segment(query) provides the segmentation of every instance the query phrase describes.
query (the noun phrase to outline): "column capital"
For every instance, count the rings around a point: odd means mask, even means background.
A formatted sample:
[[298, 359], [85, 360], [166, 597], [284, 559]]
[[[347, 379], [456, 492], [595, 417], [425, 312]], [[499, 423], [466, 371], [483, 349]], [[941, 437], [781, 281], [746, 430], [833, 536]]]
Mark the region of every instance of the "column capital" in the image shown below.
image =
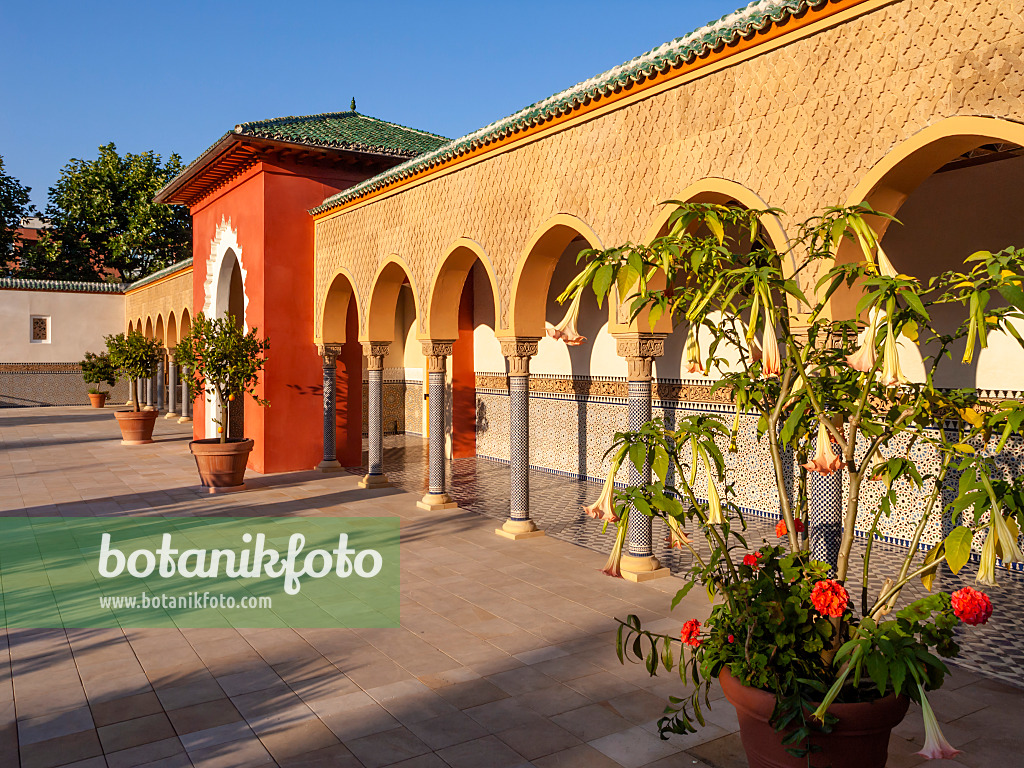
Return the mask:
[[317, 344], [318, 353], [324, 360], [324, 366], [334, 366], [336, 363], [336, 358], [342, 353], [343, 344]]
[[529, 337], [510, 337], [500, 339], [501, 353], [508, 359], [510, 376], [525, 376], [529, 374], [529, 364], [530, 358], [538, 353], [539, 338]]
[[664, 341], [667, 334], [651, 334], [632, 333], [628, 334], [615, 334], [617, 354], [627, 360], [628, 368], [628, 380], [633, 381], [649, 381], [652, 377], [652, 370], [653, 358], [664, 355]]
[[446, 370], [446, 358], [451, 355], [453, 350], [454, 340], [421, 340], [422, 349], [424, 355], [427, 359], [427, 364], [428, 372], [442, 372]]
[[388, 354], [391, 342], [372, 341], [362, 342], [363, 355], [367, 358], [367, 370], [383, 370], [385, 358]]

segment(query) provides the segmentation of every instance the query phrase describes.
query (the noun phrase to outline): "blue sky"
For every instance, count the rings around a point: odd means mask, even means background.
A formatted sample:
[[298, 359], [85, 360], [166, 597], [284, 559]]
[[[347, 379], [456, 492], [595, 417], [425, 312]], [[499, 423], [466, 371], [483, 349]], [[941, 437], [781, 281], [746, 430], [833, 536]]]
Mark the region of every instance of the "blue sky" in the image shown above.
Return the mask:
[[62, 2], [0, 2], [0, 29], [5, 30], [0, 62], [6, 85], [5, 107], [0, 110], [0, 152], [8, 172], [32, 188], [33, 202], [44, 208], [47, 190], [69, 158], [93, 159], [98, 146], [113, 140], [121, 152], [154, 150], [165, 157], [175, 151], [188, 163], [238, 122], [347, 109], [354, 95], [360, 112], [452, 137], [465, 134], [737, 9], [736, 0], [677, 0], [673, 2], [523, 2], [519, 3], [293, 2]]

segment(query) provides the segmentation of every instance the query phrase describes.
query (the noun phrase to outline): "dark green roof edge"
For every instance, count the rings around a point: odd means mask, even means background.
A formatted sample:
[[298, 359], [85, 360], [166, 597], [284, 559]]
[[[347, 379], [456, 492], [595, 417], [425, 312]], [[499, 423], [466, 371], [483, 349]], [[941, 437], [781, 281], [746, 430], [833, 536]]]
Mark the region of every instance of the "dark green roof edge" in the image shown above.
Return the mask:
[[193, 257], [171, 265], [125, 286], [125, 292], [130, 291], [146, 285], [162, 278], [191, 267], [193, 264]]
[[104, 293], [117, 294], [124, 293], [126, 285], [118, 283], [89, 282], [77, 281], [65, 281], [42, 279], [31, 279], [4, 277], [0, 277], [0, 289], [39, 290], [43, 291]]
[[360, 198], [431, 167], [438, 166], [489, 143], [562, 114], [567, 114], [579, 106], [681, 65], [691, 63], [701, 56], [782, 22], [809, 9], [822, 7], [833, 0], [758, 0], [737, 11], [613, 68], [453, 141], [433, 151], [407, 161], [328, 198], [318, 206], [310, 210], [310, 214], [319, 214]]

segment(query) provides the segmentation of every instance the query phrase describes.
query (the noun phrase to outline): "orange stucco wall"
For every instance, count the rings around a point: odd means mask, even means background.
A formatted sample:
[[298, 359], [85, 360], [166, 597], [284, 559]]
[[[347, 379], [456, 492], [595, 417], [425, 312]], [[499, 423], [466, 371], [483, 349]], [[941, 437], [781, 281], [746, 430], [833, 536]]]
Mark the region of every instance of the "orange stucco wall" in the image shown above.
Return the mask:
[[[202, 310], [206, 299], [205, 286], [216, 227], [227, 219], [237, 234], [245, 280], [247, 326], [257, 328], [270, 342], [269, 358], [259, 385], [259, 395], [271, 403], [264, 409], [250, 400], [245, 403], [245, 434], [256, 442], [248, 466], [261, 474], [314, 468], [322, 458], [322, 366], [313, 339], [313, 223], [307, 211], [328, 196], [363, 179], [360, 175], [322, 170], [314, 167], [262, 162], [254, 166], [193, 207], [194, 266], [193, 273], [194, 312]], [[194, 405], [195, 438], [205, 437], [205, 404], [200, 399]], [[345, 443], [347, 436], [339, 434], [338, 445]]]

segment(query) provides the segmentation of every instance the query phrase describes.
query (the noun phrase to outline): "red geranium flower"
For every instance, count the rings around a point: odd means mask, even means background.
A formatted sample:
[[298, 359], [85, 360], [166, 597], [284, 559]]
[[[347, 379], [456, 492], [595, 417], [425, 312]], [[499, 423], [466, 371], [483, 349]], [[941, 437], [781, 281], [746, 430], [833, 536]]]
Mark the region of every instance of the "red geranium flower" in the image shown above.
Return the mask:
[[744, 556], [743, 560], [743, 564], [750, 567], [755, 572], [759, 569], [760, 565], [759, 561], [760, 553], [756, 554], [748, 554]]
[[845, 611], [849, 602], [849, 596], [844, 587], [835, 580], [828, 579], [817, 582], [812, 589], [810, 598], [815, 609], [824, 616], [841, 617]]
[[699, 646], [702, 642], [699, 637], [700, 627], [700, 622], [695, 619], [690, 619], [684, 623], [681, 632], [681, 638], [684, 643], [690, 645], [695, 648]]
[[[784, 519], [778, 522], [775, 529], [776, 535], [780, 538], [786, 536], [788, 533], [788, 528]], [[795, 528], [798, 534], [804, 532], [804, 522], [799, 518], [795, 520]]]
[[951, 597], [954, 614], [964, 623], [972, 625], [978, 625], [987, 622], [993, 611], [992, 603], [988, 596], [984, 593], [969, 587], [965, 587], [952, 593]]

